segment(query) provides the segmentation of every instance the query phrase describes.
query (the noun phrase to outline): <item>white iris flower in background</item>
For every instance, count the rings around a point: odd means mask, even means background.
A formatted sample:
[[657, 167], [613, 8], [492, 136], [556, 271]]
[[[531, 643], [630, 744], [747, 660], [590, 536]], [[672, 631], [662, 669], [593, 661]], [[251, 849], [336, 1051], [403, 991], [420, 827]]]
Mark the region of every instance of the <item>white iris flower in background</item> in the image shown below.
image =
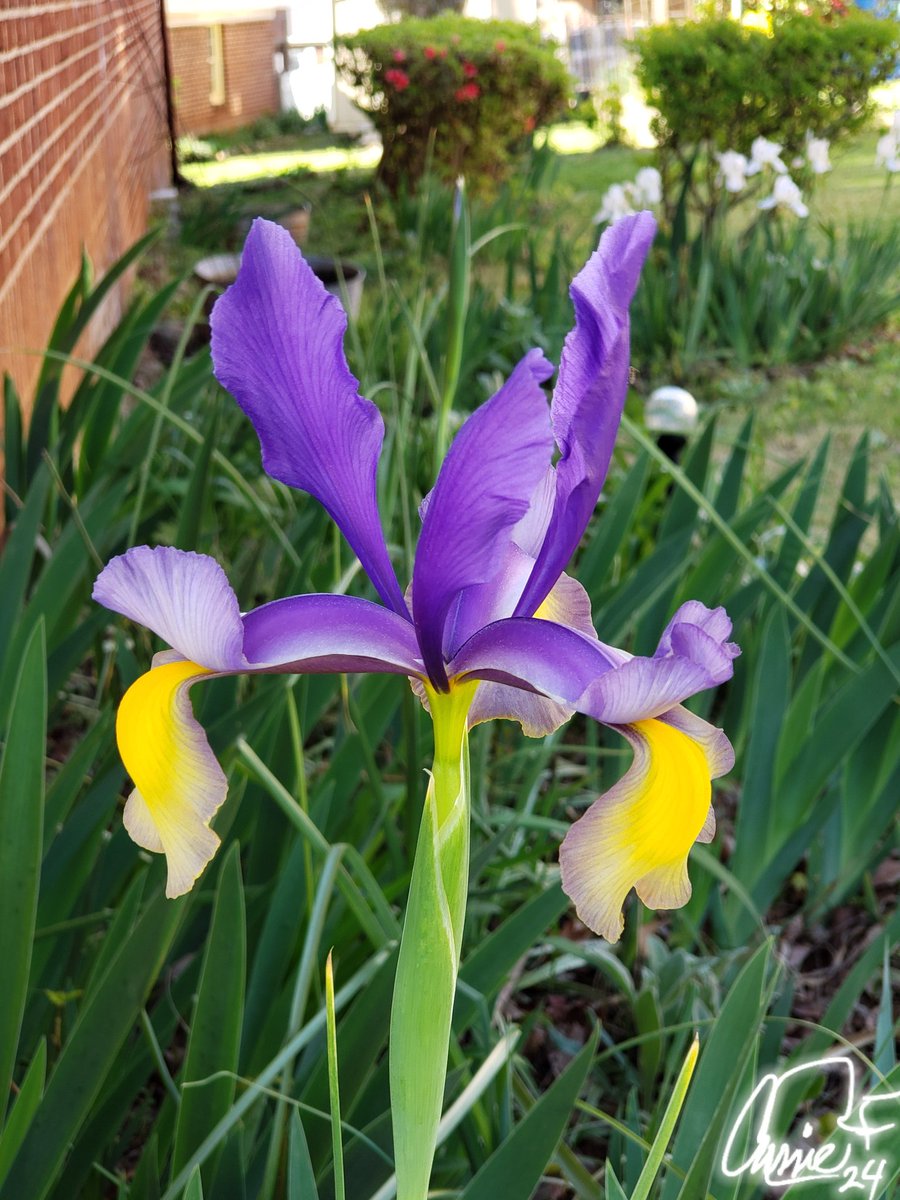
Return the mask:
[[594, 218], [594, 224], [600, 224], [607, 223], [612, 224], [634, 213], [635, 209], [632, 203], [631, 185], [612, 184], [604, 195], [600, 208]]
[[883, 165], [891, 174], [900, 171], [900, 110], [895, 110], [891, 129], [879, 138], [876, 147], [876, 164]]
[[758, 203], [758, 207], [763, 210], [769, 210], [779, 207], [788, 208], [799, 217], [804, 218], [808, 216], [809, 210], [807, 206], [803, 201], [801, 191], [795, 182], [788, 175], [780, 175], [775, 179], [771, 195]]
[[659, 204], [662, 199], [662, 178], [659, 170], [654, 167], [644, 167], [638, 171], [634, 181], [633, 187], [638, 203], [637, 207], [641, 208], [645, 207], [650, 208]]
[[745, 174], [749, 176], [756, 174], [766, 167], [770, 167], [780, 175], [787, 175], [787, 168], [781, 158], [782, 144], [770, 141], [763, 137], [758, 137], [752, 142], [750, 162]]
[[830, 144], [827, 139], [813, 136], [807, 133], [806, 153], [809, 165], [814, 174], [819, 175], [826, 173], [831, 170], [829, 155]]
[[725, 189], [729, 192], [735, 194], [743, 190], [746, 185], [746, 177], [748, 173], [749, 161], [745, 155], [737, 151], [729, 150], [717, 154], [720, 170], [718, 177], [719, 181], [724, 183]]

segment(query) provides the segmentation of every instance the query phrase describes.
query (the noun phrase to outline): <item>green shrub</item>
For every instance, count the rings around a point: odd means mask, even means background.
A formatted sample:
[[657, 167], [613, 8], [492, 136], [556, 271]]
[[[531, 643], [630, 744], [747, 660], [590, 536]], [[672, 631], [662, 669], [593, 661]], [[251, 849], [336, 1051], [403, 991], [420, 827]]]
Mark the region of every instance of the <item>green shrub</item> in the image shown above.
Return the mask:
[[684, 159], [703, 143], [716, 150], [734, 149], [747, 152], [754, 137], [765, 136], [785, 145], [789, 153], [799, 150], [808, 131], [832, 140], [857, 130], [870, 113], [870, 90], [890, 77], [900, 50], [898, 24], [855, 11], [829, 16], [789, 11], [775, 15], [771, 34], [719, 18], [679, 25], [657, 26], [642, 32], [635, 41], [639, 54], [637, 74], [650, 102], [660, 111], [654, 128], [662, 148]]
[[356, 90], [359, 106], [369, 114], [381, 136], [384, 148], [378, 176], [394, 192], [401, 183], [412, 185], [422, 176], [431, 153], [433, 171], [449, 179], [463, 173], [476, 189], [503, 179], [535, 128], [547, 122], [566, 105], [570, 79], [553, 46], [541, 40], [538, 29], [511, 22], [480, 21], [446, 14], [430, 19], [411, 19], [357, 33], [338, 42], [338, 65], [344, 79]]
[[611, 82], [602, 89], [595, 100], [599, 121], [608, 146], [617, 146], [624, 145], [626, 141], [624, 118], [623, 89], [618, 82]]
[[216, 155], [217, 148], [211, 141], [199, 138], [191, 134], [177, 138], [177, 153], [179, 162], [187, 164], [213, 161]]

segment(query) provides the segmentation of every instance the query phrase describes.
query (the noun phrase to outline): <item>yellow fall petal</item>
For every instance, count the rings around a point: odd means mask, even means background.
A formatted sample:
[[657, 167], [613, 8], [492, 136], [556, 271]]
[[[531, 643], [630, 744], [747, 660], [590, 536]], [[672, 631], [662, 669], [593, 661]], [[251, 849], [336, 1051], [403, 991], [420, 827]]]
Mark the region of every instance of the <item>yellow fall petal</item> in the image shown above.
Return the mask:
[[611, 941], [616, 941], [623, 929], [622, 904], [633, 886], [643, 901], [651, 907], [674, 908], [684, 905], [692, 894], [686, 866], [689, 849], [698, 837], [710, 838], [713, 827], [710, 820], [711, 779], [709, 761], [700, 743], [665, 721], [650, 719], [621, 729], [634, 748], [634, 761], [627, 774], [608, 792], [599, 798], [569, 832], [559, 852], [563, 884], [584, 923]]
[[173, 898], [188, 892], [219, 846], [219, 838], [209, 827], [209, 822], [226, 797], [227, 781], [209, 746], [204, 731], [194, 718], [189, 695], [190, 685], [212, 672], [192, 662], [180, 661], [159, 665], [137, 679], [124, 696], [117, 715], [116, 733], [120, 754], [135, 787], [125, 806], [124, 824], [132, 839], [147, 850], [166, 854], [168, 873], [166, 895]]

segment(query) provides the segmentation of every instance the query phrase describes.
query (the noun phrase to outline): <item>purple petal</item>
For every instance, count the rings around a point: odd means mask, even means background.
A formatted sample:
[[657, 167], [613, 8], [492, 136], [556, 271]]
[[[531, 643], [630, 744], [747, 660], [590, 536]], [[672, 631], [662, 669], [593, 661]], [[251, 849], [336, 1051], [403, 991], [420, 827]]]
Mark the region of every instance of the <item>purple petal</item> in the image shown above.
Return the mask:
[[727, 680], [734, 670], [731, 654], [696, 627], [682, 626], [678, 641], [679, 652], [663, 658], [630, 657], [620, 651], [546, 619], [512, 618], [495, 622], [473, 635], [453, 658], [448, 669], [452, 676], [484, 679], [537, 692], [609, 725], [624, 725], [664, 714], [690, 696]]
[[451, 658], [468, 639], [484, 626], [511, 616], [532, 569], [535, 560], [510, 541], [498, 558], [499, 568], [489, 582], [465, 588], [451, 608], [446, 621], [443, 642], [444, 657]]
[[592, 683], [577, 701], [578, 710], [606, 724], [623, 725], [658, 716], [687, 698], [718, 683], [721, 679], [713, 676], [703, 664], [687, 658], [672, 657], [660, 660], [636, 657]]
[[[724, 645], [732, 630], [732, 623], [723, 607], [710, 609], [700, 601], [690, 600], [681, 605], [672, 618], [661, 636], [655, 657], [663, 657], [672, 650], [672, 636], [677, 627], [686, 625], [697, 627], [718, 643]], [[732, 658], [739, 653], [737, 646], [729, 644], [733, 649]]]
[[447, 454], [426, 509], [417, 551], [413, 579], [413, 612], [420, 645], [430, 678], [439, 688], [447, 687], [443, 658], [444, 626], [449, 610], [463, 589], [490, 581], [496, 575], [513, 527], [527, 512], [532, 495], [549, 467], [553, 443], [547, 406], [540, 384], [553, 371], [540, 351], [531, 351], [518, 365], [502, 389], [467, 419]]
[[363, 599], [341, 595], [312, 594], [290, 597], [261, 606], [244, 616], [244, 652], [253, 671], [275, 671], [289, 673], [382, 672], [416, 675], [424, 672], [413, 628], [410, 622], [387, 609]]
[[[506, 719], [518, 721], [527, 737], [545, 737], [568, 720], [574, 712], [573, 708], [535, 693], [501, 683], [484, 681], [479, 686], [469, 714], [469, 727], [493, 719]], [[573, 630], [596, 643], [597, 637], [592, 621], [589, 596], [579, 582], [563, 573], [539, 610], [539, 618]]]
[[152, 630], [177, 651], [179, 655], [210, 670], [240, 670], [246, 665], [241, 652], [243, 633], [238, 602], [222, 567], [209, 556], [167, 547], [135, 547], [111, 560], [98, 576], [93, 589], [93, 600]]
[[603, 675], [614, 670], [614, 665], [601, 644], [573, 630], [547, 620], [532, 618], [508, 618], [486, 626], [471, 637], [449, 663], [448, 672], [452, 677], [473, 678], [492, 681], [540, 693], [572, 708], [585, 691]]
[[551, 466], [540, 481], [531, 498], [528, 510], [512, 530], [512, 541], [526, 554], [535, 559], [539, 553], [544, 541], [554, 508], [556, 485], [556, 469]]
[[260, 441], [264, 468], [272, 477], [315, 496], [339, 525], [386, 605], [405, 615], [401, 592], [387, 552], [377, 506], [376, 477], [384, 430], [377, 406], [358, 396], [358, 384], [348, 368], [342, 346], [347, 319], [339, 300], [325, 291], [285, 228], [257, 218], [248, 235], [237, 280], [216, 303], [211, 319], [212, 349], [216, 378], [230, 391], [254, 425]]
[[534, 612], [570, 559], [582, 537], [605, 480], [627, 392], [630, 345], [629, 309], [642, 265], [655, 231], [655, 222], [648, 212], [618, 222], [604, 232], [598, 248], [571, 286], [577, 322], [565, 341], [552, 408], [553, 430], [562, 455], [557, 465], [554, 512], [534, 569], [515, 613], [524, 616]]
[[501, 719], [515, 721], [520, 725], [524, 735], [533, 738], [542, 738], [552, 733], [572, 717], [574, 710], [570, 707], [541, 695], [500, 683], [481, 682], [469, 713], [468, 722], [470, 727], [492, 720]]

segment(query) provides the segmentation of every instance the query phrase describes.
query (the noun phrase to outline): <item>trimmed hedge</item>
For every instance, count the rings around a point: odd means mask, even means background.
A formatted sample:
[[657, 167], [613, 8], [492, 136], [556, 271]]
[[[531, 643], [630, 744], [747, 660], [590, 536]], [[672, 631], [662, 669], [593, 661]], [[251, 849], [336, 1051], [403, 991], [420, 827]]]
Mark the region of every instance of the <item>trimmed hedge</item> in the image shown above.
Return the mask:
[[501, 181], [530, 142], [533, 131], [559, 114], [568, 100], [571, 80], [553, 45], [542, 40], [537, 29], [514, 22], [482, 21], [446, 13], [431, 19], [412, 19], [380, 26], [339, 40], [337, 63], [343, 79], [355, 90], [359, 106], [368, 113], [381, 136], [384, 148], [378, 176], [390, 190], [414, 186], [428, 165], [429, 146], [433, 137], [431, 170], [449, 180], [462, 173], [476, 190]]
[[870, 90], [890, 78], [900, 51], [900, 27], [896, 21], [879, 19], [863, 12], [837, 10], [826, 14], [789, 11], [775, 15], [771, 33], [745, 27], [727, 18], [649, 28], [635, 38], [639, 59], [636, 72], [650, 103], [660, 111], [654, 127], [662, 150], [682, 155], [704, 142], [716, 150], [732, 148], [746, 153], [755, 137], [764, 136], [782, 143], [790, 153], [801, 150], [807, 131], [832, 141], [856, 130], [870, 116]]

